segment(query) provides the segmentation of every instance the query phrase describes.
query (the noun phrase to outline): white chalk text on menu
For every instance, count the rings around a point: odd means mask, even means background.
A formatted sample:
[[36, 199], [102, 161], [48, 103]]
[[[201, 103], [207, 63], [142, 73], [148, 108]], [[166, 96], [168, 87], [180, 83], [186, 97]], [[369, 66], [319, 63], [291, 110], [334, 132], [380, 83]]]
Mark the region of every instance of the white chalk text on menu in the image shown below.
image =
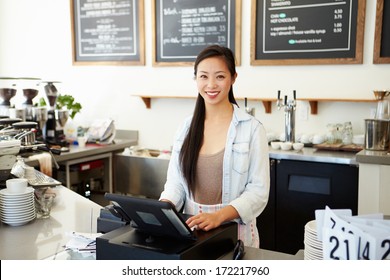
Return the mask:
[[155, 54], [155, 63], [162, 62], [174, 63], [177, 62], [193, 62], [200, 51], [208, 45], [217, 44], [231, 48], [237, 55], [236, 36], [240, 31], [235, 24], [238, 20], [236, 11], [240, 9], [241, 0], [218, 0], [214, 1], [202, 0], [195, 1], [183, 0], [154, 0], [155, 24], [154, 23]]
[[73, 8], [72, 10], [74, 30], [74, 57], [75, 62], [80, 61], [133, 61], [140, 62], [143, 50], [140, 42], [144, 34], [140, 34], [140, 16], [143, 9], [143, 1], [131, 0], [110, 1], [94, 0], [73, 0]]
[[256, 12], [255, 22], [252, 23], [254, 44], [252, 64], [302, 64], [351, 63], [362, 63], [362, 44], [364, 24], [365, 2], [360, 0], [303, 0], [287, 1], [265, 0], [253, 0], [253, 8]]

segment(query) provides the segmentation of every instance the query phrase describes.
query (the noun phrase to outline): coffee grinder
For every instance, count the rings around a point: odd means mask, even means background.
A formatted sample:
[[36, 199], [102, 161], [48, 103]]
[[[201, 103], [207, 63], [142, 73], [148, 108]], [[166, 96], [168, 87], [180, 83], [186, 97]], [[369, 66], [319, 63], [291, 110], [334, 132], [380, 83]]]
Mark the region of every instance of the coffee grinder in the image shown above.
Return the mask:
[[18, 85], [19, 83], [19, 88], [22, 88], [23, 94], [25, 100], [17, 110], [16, 108], [15, 117], [21, 118], [25, 121], [29, 122], [33, 121], [32, 110], [33, 104], [33, 100], [38, 94], [38, 88], [40, 80], [40, 78], [36, 78], [26, 77], [24, 78], [19, 78]]
[[9, 110], [12, 106], [10, 100], [15, 96], [17, 91], [15, 82], [16, 78], [0, 77], [0, 80], [4, 80], [6, 81], [6, 85], [5, 86], [1, 85], [0, 88], [0, 100], [1, 98], [0, 107], [0, 116], [4, 116], [9, 117]]
[[67, 120], [68, 115], [63, 113], [58, 113], [64, 110], [56, 110], [56, 104], [58, 96], [58, 91], [54, 84], [55, 82], [48, 81], [44, 87], [49, 105], [49, 109], [47, 113], [47, 119], [45, 129], [45, 140], [48, 144], [53, 145], [58, 145], [62, 147], [68, 146], [64, 133], [63, 128]]

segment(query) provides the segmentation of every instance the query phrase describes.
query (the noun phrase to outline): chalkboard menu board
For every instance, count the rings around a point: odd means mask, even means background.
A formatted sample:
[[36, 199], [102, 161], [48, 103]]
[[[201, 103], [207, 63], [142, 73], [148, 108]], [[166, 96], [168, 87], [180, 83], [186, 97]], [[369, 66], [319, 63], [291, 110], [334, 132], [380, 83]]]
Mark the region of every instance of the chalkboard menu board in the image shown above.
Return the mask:
[[143, 0], [119, 0], [115, 1], [95, 0], [71, 0], [72, 29], [73, 61], [74, 64], [105, 64], [110, 65], [125, 64], [144, 65], [144, 4]]
[[377, 0], [376, 19], [375, 33], [374, 46], [374, 64], [385, 63], [390, 63], [390, 1], [381, 0]]
[[154, 13], [153, 20], [153, 66], [163, 66], [192, 65], [200, 51], [209, 45], [216, 44], [225, 46], [231, 49], [234, 53], [237, 61], [237, 65], [240, 65], [240, 60], [241, 12], [241, 0], [165, 0], [152, 0]]
[[363, 43], [365, 8], [365, 0], [297, 0], [291, 1], [269, 0], [252, 0], [251, 49], [251, 65], [281, 65], [304, 64], [336, 64], [363, 63]]

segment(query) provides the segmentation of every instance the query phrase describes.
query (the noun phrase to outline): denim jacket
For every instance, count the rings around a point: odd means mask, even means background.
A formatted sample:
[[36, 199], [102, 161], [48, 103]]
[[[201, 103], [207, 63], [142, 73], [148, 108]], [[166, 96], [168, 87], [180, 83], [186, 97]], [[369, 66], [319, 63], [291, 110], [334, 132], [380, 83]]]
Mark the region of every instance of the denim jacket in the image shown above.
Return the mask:
[[[239, 214], [240, 218], [239, 222], [246, 224], [256, 218], [264, 209], [268, 201], [270, 182], [268, 146], [265, 130], [262, 124], [256, 119], [239, 108], [235, 104], [234, 107], [233, 117], [228, 132], [223, 162], [222, 197], [222, 205], [232, 205]], [[177, 132], [167, 173], [167, 180], [162, 193], [159, 199], [167, 199], [173, 203], [177, 209], [181, 209], [187, 199], [194, 200], [190, 193], [185, 179], [182, 175], [179, 159], [180, 149], [190, 126], [191, 116], [185, 120], [184, 124]]]

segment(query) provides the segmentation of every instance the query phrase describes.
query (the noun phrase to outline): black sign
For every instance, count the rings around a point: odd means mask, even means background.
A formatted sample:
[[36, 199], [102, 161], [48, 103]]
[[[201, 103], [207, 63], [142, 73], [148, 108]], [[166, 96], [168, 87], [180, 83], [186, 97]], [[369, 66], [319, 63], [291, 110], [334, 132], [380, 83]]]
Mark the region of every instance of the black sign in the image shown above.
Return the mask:
[[356, 0], [296, 0], [292, 1], [262, 0], [256, 0], [256, 39], [255, 60], [326, 59], [344, 59], [355, 60], [357, 55], [358, 17], [358, 12], [362, 1]]
[[390, 2], [385, 0], [383, 4], [384, 6], [383, 14], [382, 31], [381, 56], [384, 57], [390, 57]]
[[133, 0], [119, 0], [115, 1], [93, 0], [73, 0], [73, 11], [74, 43], [74, 62], [92, 62], [101, 61], [124, 62], [128, 61], [135, 62], [139, 62], [143, 61], [143, 35], [141, 31], [141, 25], [143, 25], [143, 1]]
[[383, 0], [377, 0], [376, 19], [375, 33], [374, 50], [374, 63], [390, 63], [390, 2]]
[[241, 6], [241, 1], [231, 0], [216, 0], [212, 1], [208, 0], [155, 0], [155, 24], [154, 28], [155, 46], [155, 64], [163, 62], [193, 62], [200, 51], [208, 45], [217, 44], [225, 46], [232, 49], [237, 58], [238, 54], [236, 35], [240, 31], [236, 26], [238, 19], [236, 12]]

